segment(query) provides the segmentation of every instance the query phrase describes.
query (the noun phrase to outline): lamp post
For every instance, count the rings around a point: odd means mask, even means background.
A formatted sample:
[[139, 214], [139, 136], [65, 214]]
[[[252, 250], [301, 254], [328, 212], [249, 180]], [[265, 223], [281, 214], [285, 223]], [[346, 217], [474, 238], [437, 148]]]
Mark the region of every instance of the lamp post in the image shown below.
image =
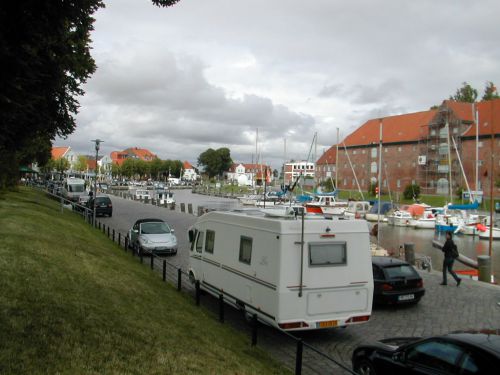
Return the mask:
[[93, 222], [94, 228], [96, 225], [96, 208], [97, 188], [97, 184], [98, 164], [98, 152], [100, 147], [100, 143], [104, 142], [100, 139], [96, 139], [91, 141], [95, 143], [96, 157], [95, 175], [94, 186], [93, 209]]

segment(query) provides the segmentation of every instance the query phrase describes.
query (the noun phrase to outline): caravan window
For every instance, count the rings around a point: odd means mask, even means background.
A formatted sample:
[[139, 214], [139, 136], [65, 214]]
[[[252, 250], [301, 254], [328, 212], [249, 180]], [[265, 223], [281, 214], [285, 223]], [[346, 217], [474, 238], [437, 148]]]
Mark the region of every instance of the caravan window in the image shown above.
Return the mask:
[[252, 244], [252, 238], [241, 236], [240, 239], [239, 260], [241, 262], [249, 265], [251, 264]]
[[200, 231], [198, 234], [197, 240], [196, 243], [196, 252], [201, 253], [203, 248], [204, 232]]
[[209, 253], [213, 254], [214, 250], [215, 232], [211, 230], [207, 230], [206, 235], [206, 239], [205, 250], [208, 254]]
[[309, 243], [309, 266], [321, 266], [342, 265], [346, 265], [347, 261], [346, 244], [345, 242], [339, 242], [335, 243]]

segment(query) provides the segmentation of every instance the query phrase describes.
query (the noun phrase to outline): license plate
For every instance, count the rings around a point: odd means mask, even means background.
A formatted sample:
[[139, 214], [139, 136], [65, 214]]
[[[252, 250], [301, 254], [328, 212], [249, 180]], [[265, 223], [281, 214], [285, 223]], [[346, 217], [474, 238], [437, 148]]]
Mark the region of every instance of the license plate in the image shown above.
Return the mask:
[[398, 298], [399, 301], [413, 300], [415, 298], [414, 295], [415, 294], [410, 294], [406, 295], [400, 295]]
[[336, 327], [338, 324], [339, 323], [335, 320], [330, 320], [332, 321], [327, 321], [319, 322], [319, 327], [322, 328]]

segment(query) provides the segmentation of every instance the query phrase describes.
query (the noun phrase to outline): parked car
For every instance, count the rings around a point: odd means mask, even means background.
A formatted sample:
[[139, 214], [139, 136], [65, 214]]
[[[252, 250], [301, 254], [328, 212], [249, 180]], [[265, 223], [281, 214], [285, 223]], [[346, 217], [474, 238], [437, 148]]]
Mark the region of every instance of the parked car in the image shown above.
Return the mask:
[[137, 220], [127, 234], [129, 246], [139, 255], [149, 254], [153, 254], [157, 255], [162, 254], [177, 254], [178, 244], [177, 239], [174, 233], [174, 229], [169, 226], [166, 222], [160, 219], [150, 218]]
[[484, 330], [478, 331], [457, 332], [425, 338], [393, 338], [381, 340], [372, 344], [360, 345], [353, 351], [352, 360], [353, 370], [359, 374], [473, 374], [489, 374], [496, 373], [500, 365], [500, 330]]
[[372, 264], [374, 284], [374, 304], [395, 304], [418, 303], [425, 293], [425, 289], [423, 285], [423, 281], [421, 277], [412, 265], [399, 259], [385, 256], [374, 256], [372, 259]]
[[[95, 202], [96, 216], [102, 215], [101, 216], [107, 215], [112, 218], [113, 208], [111, 200], [108, 196], [104, 195], [98, 195], [95, 199]], [[91, 209], [94, 209], [94, 199], [90, 198], [87, 202], [87, 207]]]

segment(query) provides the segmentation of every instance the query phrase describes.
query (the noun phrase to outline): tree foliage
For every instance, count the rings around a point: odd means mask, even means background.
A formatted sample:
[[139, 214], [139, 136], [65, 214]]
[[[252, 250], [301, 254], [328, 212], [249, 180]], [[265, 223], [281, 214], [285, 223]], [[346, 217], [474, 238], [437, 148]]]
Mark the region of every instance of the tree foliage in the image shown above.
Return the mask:
[[[19, 0], [2, 2], [0, 9], [0, 61], [2, 61], [2, 73], [0, 77], [0, 166], [0, 189], [14, 184], [21, 158], [44, 165], [50, 157], [46, 145], [52, 143], [56, 136], [65, 137], [72, 133], [76, 128], [75, 118], [79, 105], [77, 97], [84, 94], [82, 86], [96, 69], [95, 63], [90, 53], [90, 33], [93, 29], [93, 14], [105, 5], [102, 0]], [[179, 0], [151, 0], [153, 4], [162, 7], [174, 5]], [[43, 149], [38, 149], [34, 144], [44, 144]]]
[[460, 102], [464, 102], [473, 103], [476, 101], [478, 94], [477, 90], [472, 87], [467, 82], [463, 82], [462, 87], [456, 90], [456, 92], [454, 96], [450, 96], [450, 99]]
[[202, 166], [209, 177], [221, 176], [223, 172], [228, 170], [233, 162], [230, 155], [230, 150], [227, 148], [220, 148], [216, 150], [210, 148], [205, 151], [199, 155], [198, 160], [198, 165]]
[[403, 192], [403, 194], [404, 198], [408, 200], [413, 199], [415, 200], [419, 198], [420, 196], [420, 186], [417, 184], [410, 184], [406, 186]]
[[88, 161], [87, 157], [83, 155], [79, 155], [76, 163], [74, 167], [75, 170], [79, 172], [87, 171]]
[[498, 93], [497, 89], [493, 82], [489, 81], [487, 81], [485, 86], [484, 93], [482, 99], [484, 101], [499, 99], [500, 97]]

